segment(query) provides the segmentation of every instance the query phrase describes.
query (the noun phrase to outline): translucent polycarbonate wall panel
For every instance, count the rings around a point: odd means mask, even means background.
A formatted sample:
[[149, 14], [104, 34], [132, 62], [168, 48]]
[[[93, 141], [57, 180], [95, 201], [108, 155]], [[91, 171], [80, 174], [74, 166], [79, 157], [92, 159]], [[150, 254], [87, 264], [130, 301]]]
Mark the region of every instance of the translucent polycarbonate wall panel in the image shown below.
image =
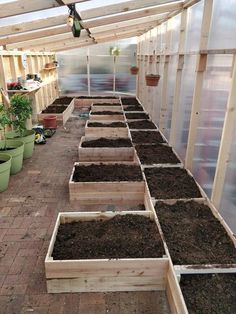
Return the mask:
[[107, 55], [101, 56], [103, 55], [90, 55], [90, 82], [91, 92], [95, 92], [96, 91], [100, 92], [104, 91], [105, 92], [109, 91], [109, 92], [113, 91], [113, 56]]
[[224, 188], [220, 207], [220, 212], [223, 217], [227, 223], [234, 233], [236, 233], [236, 128], [235, 126], [233, 141], [233, 143], [229, 157], [228, 163], [225, 180]]
[[219, 149], [227, 102], [231, 79], [232, 57], [231, 55], [208, 55], [207, 67], [204, 76], [203, 88], [201, 98], [199, 117], [199, 122], [197, 130], [197, 138], [195, 143], [195, 147], [193, 165], [193, 172], [198, 181], [210, 197], [212, 189]]
[[170, 29], [171, 33], [170, 48], [170, 52], [177, 52], [178, 50], [179, 43], [180, 25], [181, 20], [181, 16], [180, 14], [174, 17], [169, 20], [168, 28]]
[[83, 48], [77, 51], [69, 54], [58, 54], [57, 59], [59, 63], [58, 74], [59, 80], [59, 84], [60, 88], [63, 93], [75, 93], [80, 92], [87, 93], [88, 89], [87, 70], [87, 49]]
[[202, 20], [203, 12], [204, 1], [202, 0], [188, 9], [187, 22], [187, 33], [185, 49], [187, 52], [192, 51], [197, 51], [199, 48], [200, 43], [201, 25]]
[[134, 51], [131, 50], [125, 54], [118, 57], [116, 69], [116, 91], [120, 92], [124, 92], [135, 93], [136, 89], [136, 75], [131, 75], [130, 72], [130, 65], [135, 64], [134, 55]]
[[179, 105], [177, 113], [177, 119], [176, 142], [174, 147], [182, 159], [185, 160], [186, 150], [188, 138], [189, 129], [189, 125], [191, 113], [193, 95], [196, 76], [196, 72], [195, 72], [197, 56], [195, 55], [186, 55], [184, 65], [182, 73], [182, 80]]
[[213, 3], [213, 11], [211, 27], [209, 36], [209, 40], [208, 49], [225, 49], [236, 48], [236, 35], [235, 37], [236, 31], [236, 0], [215, 0]]
[[167, 95], [167, 105], [165, 117], [166, 118], [165, 123], [165, 129], [163, 130], [164, 134], [169, 141], [171, 123], [172, 113], [173, 103], [175, 88], [176, 78], [176, 74], [178, 57], [176, 56], [170, 56], [168, 72], [168, 76]]

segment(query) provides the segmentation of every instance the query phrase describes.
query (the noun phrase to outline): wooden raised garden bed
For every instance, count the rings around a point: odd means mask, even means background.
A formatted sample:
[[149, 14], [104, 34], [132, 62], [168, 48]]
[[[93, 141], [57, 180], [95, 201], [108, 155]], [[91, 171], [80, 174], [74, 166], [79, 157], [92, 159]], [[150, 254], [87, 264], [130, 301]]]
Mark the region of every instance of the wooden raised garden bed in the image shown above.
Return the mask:
[[50, 115], [53, 115], [57, 117], [57, 123], [65, 125], [65, 124], [71, 115], [74, 109], [74, 100], [72, 97], [72, 101], [68, 104], [57, 104], [48, 106], [48, 107], [39, 114], [38, 115], [38, 119], [39, 121], [43, 121], [44, 118]]
[[99, 120], [106, 121], [124, 121], [125, 119], [123, 112], [119, 111], [112, 111], [108, 110], [110, 111], [95, 111], [97, 112], [90, 111], [89, 118], [90, 120], [101, 121]]
[[116, 97], [114, 97], [108, 96], [110, 97], [102, 96], [96, 96], [92, 97], [86, 96], [83, 96], [75, 98], [74, 103], [75, 101], [75, 107], [88, 107], [92, 105], [94, 103], [108, 103], [108, 104], [112, 103], [116, 104], [116, 103], [120, 104], [120, 99]]
[[75, 163], [69, 183], [69, 192], [71, 201], [77, 200], [81, 204], [113, 204], [118, 202], [122, 203], [136, 201], [143, 201], [145, 188], [143, 177], [140, 166], [138, 165], [111, 163], [108, 164], [104, 163]]
[[126, 123], [122, 122], [96, 121], [87, 121], [85, 127], [85, 136], [90, 137], [121, 137], [125, 138], [129, 137], [129, 131]]
[[152, 212], [123, 212], [120, 216], [115, 213], [107, 212], [109, 213], [60, 213], [56, 222], [45, 261], [45, 267], [48, 293], [83, 292], [122, 291], [165, 290], [169, 261], [165, 254], [163, 244], [156, 224]]
[[121, 102], [123, 106], [127, 105], [129, 106], [133, 106], [137, 105], [137, 106], [141, 105], [141, 104], [137, 98], [135, 97], [122, 97], [121, 100]]
[[133, 129], [140, 130], [144, 130], [157, 129], [156, 125], [151, 121], [149, 120], [140, 120], [136, 121], [129, 121], [128, 124], [129, 129], [135, 130]]
[[94, 105], [94, 103], [91, 108], [91, 113], [104, 111], [108, 112], [107, 111], [111, 112], [109, 111], [116, 112], [123, 112], [122, 107], [120, 106], [105, 106], [103, 103], [103, 106]]
[[149, 115], [147, 113], [143, 112], [125, 112], [125, 116], [127, 120], [142, 120], [146, 119], [147, 120], [149, 119]]
[[169, 254], [178, 273], [187, 273], [223, 272], [225, 268], [227, 273], [232, 269], [236, 273], [236, 240], [231, 231], [217, 211], [208, 205], [210, 203], [205, 200], [187, 200], [185, 201], [169, 201], [164, 202], [158, 201], [155, 206], [155, 210], [168, 248]]
[[145, 168], [144, 172], [150, 193], [153, 198], [158, 199], [175, 199], [198, 198], [203, 198], [201, 193], [198, 185], [190, 173], [186, 170], [182, 168], [178, 167], [169, 167], [165, 168], [157, 167], [151, 167], [149, 168]]
[[135, 111], [136, 112], [143, 112], [144, 110], [142, 106], [140, 105], [133, 105], [129, 106], [123, 106], [124, 111], [131, 112]]
[[79, 161], [134, 161], [134, 149], [131, 140], [128, 138], [96, 138], [82, 137], [79, 146], [78, 150], [79, 156]]
[[166, 143], [165, 139], [164, 139], [159, 131], [155, 130], [151, 131], [133, 131], [129, 132], [131, 133], [132, 142], [135, 144], [143, 144], [141, 145], [149, 144], [147, 145], [151, 144]]
[[175, 165], [179, 165], [182, 163], [173, 151], [171, 147], [165, 144], [163, 144], [157, 143], [159, 144], [141, 145], [135, 145], [135, 148], [141, 164], [146, 165], [156, 165], [160, 164], [161, 166], [165, 165], [166, 166]]
[[61, 97], [56, 99], [55, 99], [52, 104], [53, 105], [67, 105], [67, 106], [71, 104], [72, 101], [74, 101], [74, 98], [70, 97]]

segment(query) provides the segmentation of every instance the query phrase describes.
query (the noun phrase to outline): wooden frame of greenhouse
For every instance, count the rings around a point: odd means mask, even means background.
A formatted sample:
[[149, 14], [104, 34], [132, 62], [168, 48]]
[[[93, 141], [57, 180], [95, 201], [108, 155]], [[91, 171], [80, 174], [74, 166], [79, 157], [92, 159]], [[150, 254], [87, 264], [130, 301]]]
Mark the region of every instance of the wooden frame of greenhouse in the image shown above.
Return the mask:
[[236, 0], [78, 0], [0, 0], [0, 313], [68, 313], [91, 314], [100, 313], [139, 314], [236, 313], [236, 94]]

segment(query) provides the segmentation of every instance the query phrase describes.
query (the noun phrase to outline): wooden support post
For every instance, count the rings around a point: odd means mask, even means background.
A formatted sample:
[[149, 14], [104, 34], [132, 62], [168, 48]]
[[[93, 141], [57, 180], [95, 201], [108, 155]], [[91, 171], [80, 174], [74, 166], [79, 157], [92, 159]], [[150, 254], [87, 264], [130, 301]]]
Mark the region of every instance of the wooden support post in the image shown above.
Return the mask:
[[[197, 63], [197, 67], [196, 72], [197, 72], [193, 97], [191, 114], [189, 132], [187, 148], [186, 152], [185, 165], [190, 171], [192, 170], [193, 158], [194, 154], [194, 150], [196, 139], [198, 123], [199, 118], [199, 114], [201, 95], [202, 90], [204, 73], [206, 68], [207, 58], [207, 54], [199, 54]], [[210, 28], [212, 13], [213, 4], [213, 0], [209, 0], [204, 2], [204, 8], [202, 22], [201, 30], [200, 47], [200, 51], [207, 49], [208, 40], [208, 36]]]
[[176, 140], [178, 114], [180, 101], [180, 95], [182, 80], [182, 74], [184, 63], [184, 49], [186, 38], [187, 16], [187, 9], [184, 9], [182, 13], [181, 14], [181, 19], [180, 32], [179, 45], [178, 52], [179, 50], [176, 78], [174, 96], [172, 112], [171, 126], [170, 133], [170, 145], [175, 146]]
[[219, 152], [216, 169], [213, 186], [211, 200], [218, 210], [219, 209], [222, 196], [227, 168], [229, 162], [231, 149], [233, 144], [235, 127], [236, 115], [236, 87], [235, 89], [236, 83], [236, 55], [234, 55], [233, 71], [230, 92], [228, 98], [227, 106], [222, 134]]
[[160, 110], [159, 127], [162, 133], [165, 129], [165, 125], [167, 106], [167, 95], [168, 81], [168, 77], [169, 59], [169, 55], [164, 55], [166, 56], [162, 56], [163, 61], [161, 62], [164, 62], [163, 81], [162, 88], [161, 105]]

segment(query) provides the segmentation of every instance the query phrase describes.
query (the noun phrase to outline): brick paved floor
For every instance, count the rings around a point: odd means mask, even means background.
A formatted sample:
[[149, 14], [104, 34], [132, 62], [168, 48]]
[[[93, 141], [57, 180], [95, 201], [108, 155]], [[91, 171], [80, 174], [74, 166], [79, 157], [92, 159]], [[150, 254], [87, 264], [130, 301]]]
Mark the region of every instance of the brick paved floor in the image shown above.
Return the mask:
[[83, 314], [140, 314], [169, 313], [164, 292], [150, 292], [98, 293], [51, 294], [47, 295], [44, 270], [44, 260], [57, 215], [61, 211], [74, 211], [79, 209], [77, 205], [68, 203], [68, 181], [72, 170], [73, 162], [78, 160], [77, 155], [77, 145], [84, 131], [84, 121], [78, 118], [78, 111], [75, 111], [72, 118], [67, 122], [66, 129], [59, 128], [53, 138], [49, 139], [47, 145], [37, 145], [33, 156], [30, 160], [24, 161], [24, 166], [22, 171], [16, 175], [11, 177], [8, 190], [0, 195], [0, 314], [28, 313], [57, 314], [65, 313], [70, 314], [76, 313]]

